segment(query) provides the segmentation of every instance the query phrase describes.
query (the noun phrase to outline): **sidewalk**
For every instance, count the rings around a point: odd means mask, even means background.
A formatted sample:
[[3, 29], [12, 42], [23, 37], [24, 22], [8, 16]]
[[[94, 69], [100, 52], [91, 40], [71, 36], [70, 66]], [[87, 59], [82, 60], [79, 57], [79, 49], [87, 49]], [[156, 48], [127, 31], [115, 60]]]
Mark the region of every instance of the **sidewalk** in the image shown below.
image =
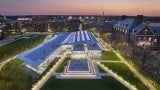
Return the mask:
[[3, 67], [4, 66], [6, 66], [4, 65], [11, 61], [17, 58], [18, 55], [17, 55], [13, 57], [3, 61], [3, 62], [0, 63], [0, 72]]
[[64, 56], [58, 60], [58, 62], [54, 65], [53, 66], [40, 80], [36, 83], [33, 85], [31, 90], [40, 90], [41, 88], [48, 80], [54, 73], [54, 72], [63, 61], [65, 59], [66, 55], [65, 53]]

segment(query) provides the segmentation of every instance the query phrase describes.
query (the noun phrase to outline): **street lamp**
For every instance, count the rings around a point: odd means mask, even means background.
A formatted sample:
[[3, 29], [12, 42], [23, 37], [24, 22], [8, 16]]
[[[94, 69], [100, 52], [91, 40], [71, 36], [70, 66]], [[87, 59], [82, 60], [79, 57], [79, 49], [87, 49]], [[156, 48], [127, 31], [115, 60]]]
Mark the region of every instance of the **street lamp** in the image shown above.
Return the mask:
[[157, 72], [156, 71], [154, 72], [155, 76], [155, 83], [157, 80]]

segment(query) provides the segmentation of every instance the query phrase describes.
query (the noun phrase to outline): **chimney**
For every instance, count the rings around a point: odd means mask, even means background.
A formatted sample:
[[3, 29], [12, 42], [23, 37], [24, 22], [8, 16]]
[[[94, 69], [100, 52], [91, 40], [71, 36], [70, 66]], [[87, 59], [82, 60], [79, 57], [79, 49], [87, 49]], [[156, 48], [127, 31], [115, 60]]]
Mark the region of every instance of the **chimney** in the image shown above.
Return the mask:
[[127, 15], [122, 15], [122, 18], [120, 19], [125, 20], [127, 17]]
[[137, 15], [136, 24], [137, 25], [142, 24], [144, 19], [143, 15]]

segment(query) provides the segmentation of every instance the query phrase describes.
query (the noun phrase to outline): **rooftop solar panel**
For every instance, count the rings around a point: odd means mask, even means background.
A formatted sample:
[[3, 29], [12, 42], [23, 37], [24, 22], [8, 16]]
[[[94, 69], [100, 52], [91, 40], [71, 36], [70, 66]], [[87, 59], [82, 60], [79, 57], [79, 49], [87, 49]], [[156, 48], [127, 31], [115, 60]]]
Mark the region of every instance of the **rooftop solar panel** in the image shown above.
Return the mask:
[[89, 40], [90, 40], [90, 39], [87, 32], [85, 30], [86, 39]]

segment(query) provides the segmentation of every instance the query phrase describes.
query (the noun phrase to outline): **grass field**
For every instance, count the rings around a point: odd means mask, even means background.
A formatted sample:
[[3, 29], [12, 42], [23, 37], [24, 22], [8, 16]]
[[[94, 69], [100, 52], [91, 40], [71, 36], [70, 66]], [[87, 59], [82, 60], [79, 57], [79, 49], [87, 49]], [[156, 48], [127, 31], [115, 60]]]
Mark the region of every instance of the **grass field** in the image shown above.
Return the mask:
[[2, 62], [2, 61], [14, 56], [23, 52], [38, 45], [43, 42], [44, 39], [46, 35], [37, 35], [35, 38], [34, 36], [28, 39], [21, 39], [11, 43], [4, 46], [0, 47], [0, 62]]
[[109, 51], [103, 51], [102, 54], [102, 58], [108, 60], [121, 60], [113, 53], [115, 52]]
[[137, 86], [135, 87], [139, 90], [149, 90], [140, 80], [140, 79], [135, 76], [136, 75], [132, 73], [134, 72], [131, 72], [127, 66], [125, 64], [121, 63], [111, 63], [103, 62], [102, 64], [109, 68], [110, 69], [114, 72], [118, 74], [120, 76], [125, 80], [132, 84], [132, 85]]
[[55, 77], [51, 77], [41, 89], [42, 90], [129, 90], [119, 82], [113, 78], [111, 77], [104, 77], [101, 79], [55, 79]]
[[22, 70], [20, 64], [21, 66], [22, 62], [20, 60], [16, 59], [10, 62], [2, 68], [2, 69], [0, 73], [0, 90], [29, 90], [31, 88], [34, 81], [34, 79], [27, 73], [26, 73]]
[[56, 72], [58, 73], [62, 73], [64, 69], [64, 68], [67, 64], [70, 59], [71, 58], [65, 58], [65, 59], [62, 63], [57, 69]]

